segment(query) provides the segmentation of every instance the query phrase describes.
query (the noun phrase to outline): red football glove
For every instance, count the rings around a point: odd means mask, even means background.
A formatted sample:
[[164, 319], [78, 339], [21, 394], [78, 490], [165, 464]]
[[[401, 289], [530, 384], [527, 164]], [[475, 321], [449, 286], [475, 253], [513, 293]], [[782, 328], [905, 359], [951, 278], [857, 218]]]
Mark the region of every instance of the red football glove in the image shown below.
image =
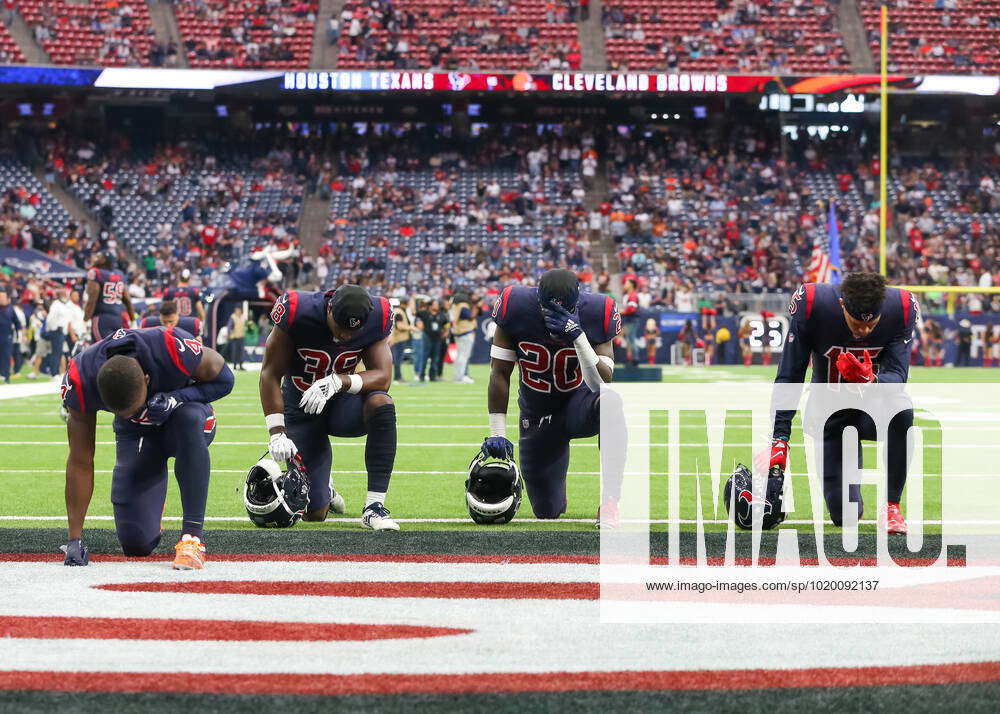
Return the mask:
[[869, 354], [866, 349], [864, 352], [864, 362], [860, 361], [854, 354], [847, 352], [843, 352], [838, 356], [836, 365], [844, 381], [852, 383], [870, 383], [874, 381], [873, 365]]
[[780, 439], [773, 439], [770, 450], [765, 449], [754, 456], [754, 464], [758, 472], [762, 473], [769, 472], [771, 468], [778, 466], [783, 472], [786, 468], [788, 452], [788, 442]]

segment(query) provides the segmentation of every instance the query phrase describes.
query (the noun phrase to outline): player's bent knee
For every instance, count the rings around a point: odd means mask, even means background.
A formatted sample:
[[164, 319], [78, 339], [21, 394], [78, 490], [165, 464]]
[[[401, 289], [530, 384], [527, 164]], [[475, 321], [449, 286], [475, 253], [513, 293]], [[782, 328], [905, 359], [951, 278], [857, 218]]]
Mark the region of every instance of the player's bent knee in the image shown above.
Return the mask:
[[309, 522], [321, 522], [326, 520], [329, 512], [329, 503], [321, 508], [306, 511], [303, 515], [302, 520]]
[[371, 400], [365, 404], [364, 415], [364, 419], [370, 431], [372, 426], [381, 425], [387, 426], [396, 424], [396, 417], [394, 403], [385, 395], [388, 401], [374, 404], [370, 404]]
[[192, 402], [180, 406], [170, 417], [170, 425], [176, 429], [201, 435], [205, 427], [205, 422], [206, 416], [205, 411], [201, 404]]
[[378, 392], [369, 395], [364, 403], [364, 410], [366, 417], [380, 407], [395, 405], [392, 399], [387, 393], [382, 392]]
[[153, 538], [137, 530], [134, 531], [130, 529], [126, 531], [119, 531], [118, 536], [124, 555], [130, 557], [146, 557], [154, 552], [160, 541], [161, 536], [158, 532]]
[[566, 506], [564, 502], [542, 501], [532, 501], [532, 509], [536, 518], [547, 520], [559, 518], [565, 511]]

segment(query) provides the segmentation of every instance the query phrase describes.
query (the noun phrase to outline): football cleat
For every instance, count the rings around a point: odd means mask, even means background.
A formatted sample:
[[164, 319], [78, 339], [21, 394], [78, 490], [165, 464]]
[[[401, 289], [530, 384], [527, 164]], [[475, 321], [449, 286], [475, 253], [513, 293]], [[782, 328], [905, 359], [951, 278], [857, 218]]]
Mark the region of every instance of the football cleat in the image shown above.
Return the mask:
[[616, 501], [608, 501], [599, 507], [595, 526], [599, 529], [605, 529], [614, 530], [620, 528], [620, 519], [618, 505]]
[[176, 570], [199, 570], [204, 568], [206, 557], [206, 549], [198, 537], [184, 534], [179, 542], [175, 545], [175, 557], [172, 567]]
[[879, 526], [889, 534], [906, 534], [908, 531], [908, 527], [902, 514], [898, 503], [888, 502], [881, 511], [879, 519]]
[[726, 483], [724, 491], [724, 501], [727, 511], [738, 528], [752, 530], [754, 518], [760, 518], [761, 528], [766, 531], [774, 528], [786, 519], [782, 500], [783, 478], [779, 469], [772, 470], [772, 477], [767, 478], [766, 483], [758, 483], [756, 489], [751, 471], [744, 464], [738, 464], [736, 470]]
[[392, 530], [396, 531], [400, 530], [399, 524], [389, 517], [389, 512], [381, 502], [375, 502], [365, 507], [361, 520], [364, 527], [377, 531], [386, 530]]
[[468, 478], [466, 482], [466, 505], [471, 518], [476, 524], [506, 524], [515, 517], [522, 500], [523, 480], [515, 462], [508, 458], [498, 458], [488, 455], [484, 448], [476, 456], [470, 465]]
[[332, 474], [329, 479], [329, 488], [331, 496], [329, 507], [329, 511], [335, 513], [342, 514], [346, 512], [346, 504], [344, 498], [334, 488]]
[[267, 457], [260, 459], [248, 472], [243, 488], [244, 504], [250, 519], [257, 527], [278, 528], [292, 527], [301, 519], [308, 503], [309, 491], [308, 479], [301, 458], [296, 454], [288, 463], [289, 468], [283, 472], [277, 462]]

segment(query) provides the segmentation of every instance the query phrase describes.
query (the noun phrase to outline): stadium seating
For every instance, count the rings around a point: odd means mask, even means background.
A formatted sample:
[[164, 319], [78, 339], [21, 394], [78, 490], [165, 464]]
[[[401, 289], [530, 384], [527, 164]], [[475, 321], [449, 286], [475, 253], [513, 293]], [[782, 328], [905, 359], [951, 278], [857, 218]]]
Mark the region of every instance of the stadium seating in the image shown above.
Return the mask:
[[[605, 28], [607, 57], [612, 69], [648, 70], [653, 69], [678, 69], [683, 71], [724, 73], [782, 71], [805, 73], [824, 73], [850, 68], [849, 60], [841, 48], [842, 39], [833, 27], [833, 20], [827, 3], [798, 0], [763, 0], [755, 4], [719, 2], [712, 0], [610, 0], [604, 6], [603, 24]], [[759, 8], [759, 14], [750, 11], [750, 7]]]
[[[1000, 72], [1000, 0], [935, 0], [931, 2], [890, 2], [890, 71], [917, 74], [942, 73], [969, 73], [988, 74]], [[873, 53], [877, 57], [879, 52], [880, 4], [871, 0], [858, 0]]]
[[263, 162], [235, 157], [215, 168], [199, 160], [175, 162], [185, 167], [181, 174], [168, 170], [171, 161], [155, 157], [141, 167], [117, 160], [107, 165], [94, 160], [87, 171], [70, 184], [71, 190], [98, 215], [104, 203], [111, 207], [111, 230], [136, 257], [154, 253], [167, 259], [217, 269], [227, 260], [237, 259], [256, 247], [277, 238], [293, 238], [301, 210], [302, 186], [295, 178]]
[[531, 0], [514, 4], [500, 0], [491, 4], [481, 0], [442, 2], [434, 0], [408, 0], [363, 2], [359, 0], [347, 0], [341, 24], [339, 68], [425, 68], [430, 67], [498, 69], [577, 69], [580, 65], [580, 53], [577, 29], [567, 8], [560, 3]]
[[228, 2], [224, 0], [179, 0], [174, 7], [178, 24], [190, 67], [285, 68], [303, 68], [309, 66], [318, 2]]
[[[26, 221], [32, 225], [42, 226], [52, 236], [62, 236], [70, 222], [70, 216], [64, 208], [45, 188], [42, 182], [23, 164], [13, 159], [0, 156], [0, 198], [9, 191], [16, 191], [22, 188], [29, 194], [37, 197], [36, 201], [32, 202], [33, 212], [27, 213], [32, 217]], [[24, 213], [18, 212], [19, 217], [25, 217]], [[18, 205], [29, 201], [18, 201]]]
[[70, 2], [66, 0], [18, 0], [18, 9], [28, 25], [33, 28], [37, 39], [55, 64], [97, 65], [104, 66], [149, 65], [149, 52], [154, 39], [147, 4], [138, 0], [123, 0]]
[[0, 64], [15, 64], [25, 62], [25, 59], [19, 47], [10, 34], [6, 26], [0, 23]]
[[[590, 271], [587, 259], [586, 224], [576, 210], [583, 193], [576, 168], [546, 162], [548, 169], [524, 170], [524, 158], [498, 158], [485, 149], [491, 140], [465, 147], [469, 165], [454, 152], [445, 152], [439, 163], [428, 160], [426, 137], [413, 137], [394, 150], [400, 161], [374, 151], [369, 169], [333, 180], [329, 238], [321, 253], [330, 257], [328, 285], [348, 281], [396, 286], [407, 295], [416, 292], [438, 296], [448, 290], [496, 284], [522, 277], [530, 280], [550, 267], [569, 267], [584, 275]], [[502, 139], [517, 148], [520, 157], [544, 146], [552, 157], [557, 149], [546, 138], [509, 136]]]

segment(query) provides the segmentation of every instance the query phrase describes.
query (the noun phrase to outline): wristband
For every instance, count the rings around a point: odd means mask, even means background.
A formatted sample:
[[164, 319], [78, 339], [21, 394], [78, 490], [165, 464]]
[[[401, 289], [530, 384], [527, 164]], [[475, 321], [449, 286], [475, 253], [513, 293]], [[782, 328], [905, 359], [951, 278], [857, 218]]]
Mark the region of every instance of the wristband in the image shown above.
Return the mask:
[[506, 437], [506, 419], [507, 415], [504, 413], [490, 413], [489, 417], [490, 435], [496, 437]]
[[283, 413], [273, 413], [265, 416], [265, 423], [268, 430], [277, 427], [285, 427], [285, 421]]
[[501, 360], [511, 362], [516, 362], [517, 360], [515, 351], [510, 349], [505, 348], [495, 345], [491, 346], [490, 354], [491, 358], [495, 358]]
[[349, 377], [350, 384], [347, 390], [348, 394], [358, 394], [361, 390], [363, 386], [363, 381], [361, 376], [357, 374], [351, 374]]

